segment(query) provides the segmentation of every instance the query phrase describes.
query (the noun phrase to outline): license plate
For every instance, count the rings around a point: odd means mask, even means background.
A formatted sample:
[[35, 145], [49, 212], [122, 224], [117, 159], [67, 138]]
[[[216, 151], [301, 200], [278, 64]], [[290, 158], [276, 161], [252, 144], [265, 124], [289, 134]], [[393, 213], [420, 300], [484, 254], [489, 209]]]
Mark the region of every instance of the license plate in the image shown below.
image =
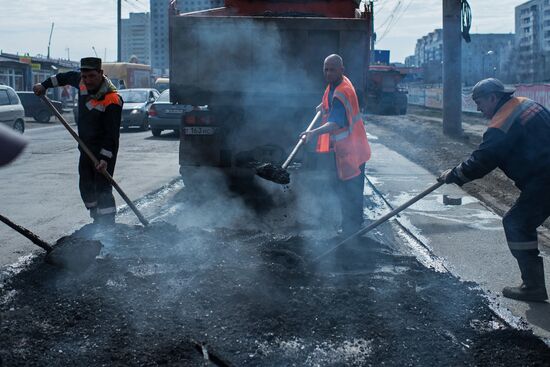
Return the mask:
[[173, 109], [168, 109], [167, 108], [166, 113], [179, 114], [180, 114], [184, 111], [181, 110]]
[[213, 127], [184, 127], [184, 134], [187, 135], [213, 135], [215, 132], [215, 128]]

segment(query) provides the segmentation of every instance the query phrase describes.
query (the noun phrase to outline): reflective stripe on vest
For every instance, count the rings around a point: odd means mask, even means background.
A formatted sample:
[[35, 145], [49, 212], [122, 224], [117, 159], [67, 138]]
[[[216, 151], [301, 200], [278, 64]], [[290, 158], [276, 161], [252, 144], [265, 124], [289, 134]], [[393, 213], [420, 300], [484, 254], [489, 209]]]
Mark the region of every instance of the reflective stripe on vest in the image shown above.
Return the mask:
[[80, 95], [88, 95], [88, 91], [84, 83], [82, 82], [80, 82], [79, 87]]
[[492, 118], [490, 123], [489, 128], [496, 128], [506, 132], [510, 129], [516, 119], [524, 114], [528, 115], [538, 112], [537, 105], [535, 102], [523, 97], [513, 97], [503, 105]]
[[121, 102], [119, 97], [117, 93], [116, 92], [113, 92], [105, 94], [104, 98], [100, 100], [91, 99], [85, 104], [88, 109], [91, 110], [95, 109], [101, 112], [104, 112], [109, 105], [114, 104], [121, 105]]

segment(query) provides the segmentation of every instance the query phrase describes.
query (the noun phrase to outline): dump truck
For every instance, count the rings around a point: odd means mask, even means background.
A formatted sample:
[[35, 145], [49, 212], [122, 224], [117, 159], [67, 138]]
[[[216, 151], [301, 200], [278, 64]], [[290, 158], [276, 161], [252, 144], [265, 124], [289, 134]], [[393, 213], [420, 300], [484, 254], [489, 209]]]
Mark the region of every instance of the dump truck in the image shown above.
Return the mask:
[[170, 16], [170, 97], [172, 103], [195, 106], [182, 117], [180, 140], [180, 171], [185, 178], [186, 167], [198, 166], [241, 167], [252, 161], [281, 163], [297, 141], [299, 133], [306, 128], [322, 98], [326, 85], [323, 74], [323, 60], [330, 54], [337, 53], [343, 57], [347, 75], [353, 83], [363, 108], [365, 103], [372, 28], [372, 3], [357, 1], [294, 0], [273, 1], [226, 0], [225, 7]]
[[118, 89], [133, 88], [150, 88], [152, 83], [152, 73], [150, 65], [123, 62], [109, 63], [105, 62], [102, 65], [104, 72], [110, 79]]
[[405, 69], [401, 69], [390, 65], [370, 65], [369, 72], [367, 90], [367, 111], [375, 114], [398, 115], [403, 115], [407, 113], [408, 99], [407, 91], [400, 86], [400, 82], [406, 75]]

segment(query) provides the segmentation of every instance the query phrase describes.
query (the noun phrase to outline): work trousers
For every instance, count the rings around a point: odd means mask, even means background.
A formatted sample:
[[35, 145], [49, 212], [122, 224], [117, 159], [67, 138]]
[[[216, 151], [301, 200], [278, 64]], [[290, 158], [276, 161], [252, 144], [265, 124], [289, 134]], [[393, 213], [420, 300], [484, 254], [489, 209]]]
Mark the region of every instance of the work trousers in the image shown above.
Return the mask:
[[546, 179], [534, 179], [523, 188], [520, 195], [517, 200], [507, 213], [503, 216], [503, 225], [508, 245], [513, 255], [518, 261], [527, 257], [531, 258], [539, 256], [537, 232], [537, 228], [550, 216], [550, 180]]
[[[92, 217], [96, 218], [102, 216], [111, 216], [114, 218], [116, 211], [115, 199], [112, 193], [112, 188], [111, 184], [103, 174], [97, 171], [93, 163], [85, 153], [81, 152], [79, 162], [79, 186], [81, 197], [87, 209], [89, 209]], [[108, 162], [107, 172], [113, 177], [116, 161], [116, 153]]]
[[335, 160], [334, 166], [335, 168], [335, 178], [333, 181], [333, 188], [337, 194], [340, 204], [342, 221], [341, 226], [344, 233], [350, 233], [355, 232], [360, 229], [363, 223], [364, 188], [365, 170], [365, 166], [363, 163], [360, 168], [361, 173], [356, 177], [346, 180], [341, 180], [338, 176]]

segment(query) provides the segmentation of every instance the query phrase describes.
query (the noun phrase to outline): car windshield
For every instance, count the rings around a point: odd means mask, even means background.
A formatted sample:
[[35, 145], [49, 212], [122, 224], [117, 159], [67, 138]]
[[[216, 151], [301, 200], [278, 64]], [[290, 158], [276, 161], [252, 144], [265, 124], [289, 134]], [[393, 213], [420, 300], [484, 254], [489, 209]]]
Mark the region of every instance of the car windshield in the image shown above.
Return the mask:
[[121, 96], [123, 99], [125, 103], [143, 103], [147, 101], [148, 97], [148, 91], [142, 90], [119, 90], [118, 92]]
[[170, 100], [170, 96], [168, 88], [167, 90], [163, 91], [160, 96], [157, 100], [159, 102], [169, 102]]

